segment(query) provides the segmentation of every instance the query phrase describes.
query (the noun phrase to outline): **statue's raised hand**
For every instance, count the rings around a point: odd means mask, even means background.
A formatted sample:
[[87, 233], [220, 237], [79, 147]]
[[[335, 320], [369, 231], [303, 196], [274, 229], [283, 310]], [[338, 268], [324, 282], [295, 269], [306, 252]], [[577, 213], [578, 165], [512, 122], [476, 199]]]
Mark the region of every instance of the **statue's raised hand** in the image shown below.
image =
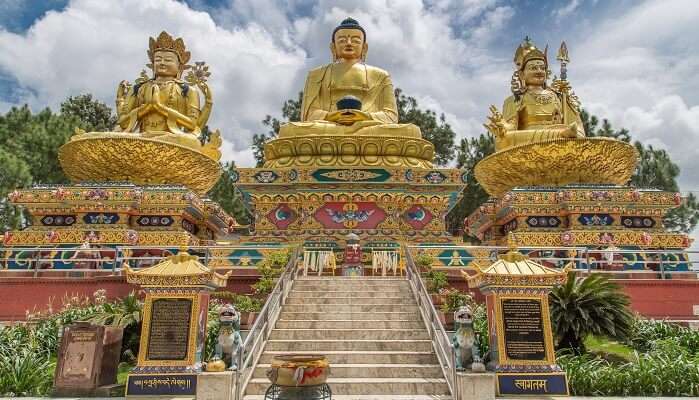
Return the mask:
[[489, 109], [491, 113], [488, 117], [488, 123], [484, 124], [487, 130], [496, 137], [503, 137], [507, 130], [503, 116], [494, 105], [490, 105]]

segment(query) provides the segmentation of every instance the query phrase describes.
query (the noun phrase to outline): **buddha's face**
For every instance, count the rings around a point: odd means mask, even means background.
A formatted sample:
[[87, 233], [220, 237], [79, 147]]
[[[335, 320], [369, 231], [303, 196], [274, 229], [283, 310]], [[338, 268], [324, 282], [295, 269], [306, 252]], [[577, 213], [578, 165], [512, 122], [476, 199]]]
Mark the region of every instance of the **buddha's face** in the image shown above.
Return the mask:
[[363, 32], [357, 29], [339, 29], [334, 36], [333, 47], [336, 57], [347, 60], [356, 60], [361, 58], [362, 54], [366, 47]]
[[545, 83], [547, 75], [546, 65], [544, 61], [536, 59], [527, 62], [524, 67], [522, 74], [522, 80], [526, 86], [543, 86]]
[[166, 51], [156, 51], [153, 58], [153, 69], [156, 77], [176, 78], [179, 74], [180, 64], [177, 56], [174, 52]]

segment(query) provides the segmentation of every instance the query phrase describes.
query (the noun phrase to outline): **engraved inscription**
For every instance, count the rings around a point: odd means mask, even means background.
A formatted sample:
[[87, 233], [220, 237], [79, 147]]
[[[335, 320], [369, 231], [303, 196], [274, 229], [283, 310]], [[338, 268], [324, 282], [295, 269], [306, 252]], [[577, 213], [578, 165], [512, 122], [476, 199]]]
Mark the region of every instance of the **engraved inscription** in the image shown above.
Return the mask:
[[542, 309], [541, 300], [537, 299], [501, 299], [504, 332], [505, 352], [508, 359], [515, 360], [546, 360], [545, 339], [543, 328]]
[[186, 360], [188, 353], [188, 345], [190, 321], [192, 317], [192, 299], [157, 299], [152, 302], [151, 320], [149, 332], [147, 355], [147, 360]]

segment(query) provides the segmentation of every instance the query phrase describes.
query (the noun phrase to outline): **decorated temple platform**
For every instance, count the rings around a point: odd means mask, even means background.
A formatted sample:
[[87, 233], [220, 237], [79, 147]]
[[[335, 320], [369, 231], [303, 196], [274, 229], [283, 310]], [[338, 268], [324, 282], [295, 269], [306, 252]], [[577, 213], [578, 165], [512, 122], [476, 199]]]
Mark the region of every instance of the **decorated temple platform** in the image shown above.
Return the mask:
[[254, 216], [254, 241], [303, 239], [311, 246], [313, 242], [344, 243], [345, 236], [351, 233], [357, 234], [363, 242], [395, 243], [406, 240], [420, 242], [450, 242], [454, 240], [445, 231], [445, 216], [461, 197], [466, 177], [463, 171], [455, 169], [408, 168], [385, 167], [381, 168], [344, 168], [316, 167], [318, 168], [238, 169], [232, 179], [234, 184], [244, 195]]

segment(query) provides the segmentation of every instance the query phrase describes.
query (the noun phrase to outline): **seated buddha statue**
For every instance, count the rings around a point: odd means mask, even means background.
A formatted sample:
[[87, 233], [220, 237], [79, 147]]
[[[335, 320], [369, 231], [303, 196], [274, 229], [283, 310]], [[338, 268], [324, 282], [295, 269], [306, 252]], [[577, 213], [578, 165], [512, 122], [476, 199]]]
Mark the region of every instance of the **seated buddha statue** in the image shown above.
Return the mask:
[[494, 135], [496, 151], [523, 144], [540, 142], [552, 139], [586, 137], [581, 119], [577, 99], [565, 80], [555, 80], [552, 87], [547, 86], [547, 79], [549, 74], [546, 48], [542, 53], [527, 37], [516, 51], [514, 61], [517, 67], [512, 79], [512, 95], [505, 100], [502, 114], [494, 105], [490, 107], [491, 114], [485, 127]]
[[310, 71], [307, 77], [303, 94], [301, 117], [301, 122], [291, 122], [281, 126], [279, 138], [319, 135], [324, 136], [341, 135], [383, 136], [421, 138], [420, 128], [411, 124], [399, 124], [395, 94], [390, 75], [385, 70], [365, 64], [368, 47], [365, 29], [355, 19], [347, 18], [333, 31], [330, 47], [333, 58], [333, 62]]
[[[188, 64], [191, 55], [181, 38], [175, 39], [164, 31], [156, 39], [151, 36], [147, 53], [151, 63], [147, 65], [154, 72], [151, 79], [144, 70], [133, 85], [126, 81], [121, 82], [117, 91], [116, 108], [118, 119], [116, 131], [139, 133], [144, 137], [154, 138], [196, 148], [203, 147], [200, 141], [201, 130], [207, 123], [212, 107], [212, 94], [205, 78], [209, 76], [208, 67], [198, 62], [194, 68]], [[182, 80], [182, 73], [188, 69], [192, 69], [186, 80]], [[199, 90], [204, 96], [204, 108], [200, 106]], [[212, 141], [219, 141], [218, 131]]]

